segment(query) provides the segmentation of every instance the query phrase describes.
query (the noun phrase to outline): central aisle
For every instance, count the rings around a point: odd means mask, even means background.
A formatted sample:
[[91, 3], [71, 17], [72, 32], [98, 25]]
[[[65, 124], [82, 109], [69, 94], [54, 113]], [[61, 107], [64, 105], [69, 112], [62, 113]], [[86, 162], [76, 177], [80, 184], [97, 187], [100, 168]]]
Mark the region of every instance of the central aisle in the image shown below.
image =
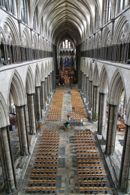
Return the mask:
[[66, 86], [65, 85], [64, 90], [63, 102], [62, 113], [62, 121], [66, 121], [67, 119], [67, 115], [69, 114], [72, 118], [72, 108], [71, 99], [71, 95], [70, 88]]

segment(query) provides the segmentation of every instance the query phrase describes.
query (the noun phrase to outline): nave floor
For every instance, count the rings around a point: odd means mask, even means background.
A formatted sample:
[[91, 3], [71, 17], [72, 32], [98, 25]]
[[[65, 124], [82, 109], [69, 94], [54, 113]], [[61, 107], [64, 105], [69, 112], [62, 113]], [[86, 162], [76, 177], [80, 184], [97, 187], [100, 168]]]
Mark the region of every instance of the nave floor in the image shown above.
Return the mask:
[[[93, 132], [94, 140], [96, 146], [99, 153], [99, 158], [103, 169], [104, 179], [105, 180], [107, 181], [106, 185], [109, 189], [107, 194], [116, 195], [116, 193], [113, 187], [112, 188], [111, 180], [109, 176], [105, 170], [106, 166], [105, 165], [104, 159], [101, 152], [98, 146], [98, 142], [96, 139], [95, 124], [93, 123], [85, 122], [83, 126], [76, 126], [73, 128], [71, 128], [67, 131], [60, 129], [61, 124], [66, 121], [66, 115], [69, 114], [72, 116], [72, 109], [71, 102], [70, 93], [68, 93], [68, 88], [64, 88], [63, 106], [62, 109], [62, 119], [60, 122], [54, 123], [46, 123], [44, 124], [40, 133], [38, 133], [38, 137], [34, 150], [29, 166], [27, 170], [21, 190], [18, 195], [29, 194], [34, 194], [27, 192], [28, 185], [29, 187], [29, 182], [31, 178], [32, 170], [34, 167], [35, 160], [38, 153], [39, 145], [41, 141], [43, 134], [45, 131], [49, 131], [53, 132], [54, 130], [58, 132], [60, 135], [59, 143], [58, 158], [57, 160], [58, 164], [56, 168], [55, 166], [56, 174], [56, 192], [52, 191], [52, 187], [50, 191], [49, 189], [49, 183], [42, 184], [43, 187], [47, 187], [46, 190], [42, 190], [41, 192], [37, 192], [37, 190], [33, 190], [34, 193], [39, 195], [44, 193], [47, 194], [65, 195], [69, 195], [74, 194], [72, 195], [82, 194], [104, 194], [99, 192], [94, 193], [92, 190], [87, 192], [83, 191], [81, 194], [79, 178], [77, 154], [76, 150], [75, 135], [79, 131], [84, 131], [85, 129], [89, 129]], [[93, 187], [93, 184], [90, 186]]]
[[[44, 131], [48, 131], [49, 130], [53, 131], [55, 130], [59, 132], [60, 134], [59, 148], [58, 157], [58, 162], [56, 178], [56, 193], [53, 194], [62, 195], [81, 194], [80, 191], [80, 186], [79, 182], [78, 169], [77, 156], [74, 138], [75, 134], [79, 131], [81, 131], [92, 127], [93, 129], [93, 124], [88, 123], [87, 121], [86, 126], [80, 127], [76, 127], [67, 131], [62, 130], [59, 128], [59, 124], [45, 124], [43, 128], [42, 129], [41, 133], [39, 133], [37, 141], [32, 157], [26, 174], [25, 177], [21, 191], [20, 190], [19, 195], [27, 194], [31, 194], [33, 193], [28, 193], [27, 190], [31, 176], [32, 171], [38, 150], [41, 139]], [[98, 149], [99, 153], [99, 158], [100, 158], [103, 169], [103, 173], [106, 174], [104, 178], [107, 182], [106, 186], [110, 189], [108, 193], [112, 195], [116, 194], [116, 193], [112, 187], [112, 184], [110, 183], [110, 179], [106, 171], [105, 170], [105, 164], [102, 155]], [[34, 194], [44, 194], [41, 192], [37, 192]], [[95, 139], [95, 143], [98, 147], [98, 143]], [[84, 194], [90, 194], [88, 193], [81, 193]]]

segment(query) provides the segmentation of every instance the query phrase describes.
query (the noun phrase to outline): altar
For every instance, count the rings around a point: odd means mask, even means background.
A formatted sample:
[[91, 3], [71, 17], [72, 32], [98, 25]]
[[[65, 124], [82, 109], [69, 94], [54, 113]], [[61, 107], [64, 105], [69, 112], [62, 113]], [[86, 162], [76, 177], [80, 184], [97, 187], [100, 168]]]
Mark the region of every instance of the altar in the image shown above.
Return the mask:
[[70, 70], [69, 68], [67, 69], [66, 67], [64, 71], [60, 70], [59, 73], [60, 79], [60, 83], [62, 84], [65, 83], [63, 84], [69, 83], [67, 84], [72, 84], [76, 83], [76, 79], [75, 70], [73, 69]]

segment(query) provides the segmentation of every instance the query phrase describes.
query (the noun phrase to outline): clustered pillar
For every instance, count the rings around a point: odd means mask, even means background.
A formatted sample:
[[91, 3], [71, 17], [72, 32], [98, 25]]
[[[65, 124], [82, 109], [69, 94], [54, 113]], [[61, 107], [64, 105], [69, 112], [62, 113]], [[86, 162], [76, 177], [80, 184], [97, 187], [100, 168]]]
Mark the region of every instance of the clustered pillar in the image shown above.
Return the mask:
[[4, 127], [0, 129], [0, 156], [2, 167], [3, 176], [4, 180], [4, 187], [6, 192], [9, 193], [13, 192], [15, 190], [16, 186], [16, 182], [14, 168], [12, 155], [10, 141], [9, 133], [9, 129], [8, 127]]
[[117, 109], [117, 105], [113, 105], [109, 104], [109, 114], [108, 119], [107, 132], [106, 147], [106, 154], [109, 155], [110, 155], [114, 152], [115, 146], [116, 131], [117, 121], [117, 112], [118, 114]]
[[47, 76], [45, 79], [45, 101], [47, 101], [48, 92], [47, 87], [48, 86], [47, 81]]
[[52, 92], [52, 73], [50, 73], [50, 92]]
[[50, 75], [48, 75], [48, 96], [50, 92]]
[[89, 107], [91, 110], [92, 106], [92, 98], [93, 94], [92, 96], [93, 91], [92, 86], [92, 81], [89, 81]]
[[93, 118], [95, 113], [96, 115], [98, 112], [98, 86], [93, 86], [93, 107], [92, 109], [93, 113]]
[[128, 186], [129, 180], [129, 176], [130, 160], [130, 126], [128, 125], [126, 125], [125, 134], [124, 143], [122, 157], [121, 169], [119, 170], [121, 170], [120, 173], [119, 185], [121, 189], [127, 193]]
[[26, 122], [25, 109], [25, 105], [21, 106], [16, 106], [17, 121], [18, 127], [19, 138], [20, 144], [20, 149], [21, 155], [28, 155], [29, 153], [29, 147], [28, 138], [27, 127]]
[[99, 93], [99, 100], [98, 115], [98, 130], [99, 134], [103, 134], [102, 133], [105, 127], [106, 112], [106, 94], [104, 93]]
[[45, 81], [42, 81], [41, 84], [41, 108], [44, 109], [45, 109]]
[[89, 102], [89, 77], [86, 77], [86, 102]]
[[84, 94], [86, 94], [86, 74], [84, 74]]
[[35, 99], [36, 111], [36, 120], [39, 121], [40, 121], [42, 116], [41, 111], [41, 98], [40, 97], [41, 93], [40, 95], [41, 91], [41, 86], [37, 86], [35, 90], [36, 90], [36, 92], [35, 97], [36, 95]]
[[36, 127], [35, 112], [35, 106], [34, 108], [35, 103], [34, 98], [35, 94], [27, 94], [27, 98], [28, 108], [29, 121], [30, 133], [31, 135], [36, 134]]

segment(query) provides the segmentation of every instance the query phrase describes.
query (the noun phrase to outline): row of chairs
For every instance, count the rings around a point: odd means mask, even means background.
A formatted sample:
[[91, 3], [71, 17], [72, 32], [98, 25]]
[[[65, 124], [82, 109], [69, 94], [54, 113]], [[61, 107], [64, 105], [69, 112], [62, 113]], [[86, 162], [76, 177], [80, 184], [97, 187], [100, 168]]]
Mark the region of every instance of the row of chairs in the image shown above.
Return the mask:
[[63, 97], [64, 91], [63, 89], [59, 89], [61, 90], [56, 90], [52, 103], [51, 108], [49, 112], [49, 113], [48, 117], [46, 121], [49, 122], [57, 122], [61, 120], [62, 114]]
[[[97, 163], [93, 164], [95, 163], [89, 163], [85, 164], [87, 163], [83, 164], [85, 163], [79, 164], [78, 163], [78, 168], [81, 169], [87, 169], [85, 168], [89, 169], [92, 168], [90, 169], [95, 169], [103, 167], [102, 166], [102, 165], [99, 161], [98, 165]], [[81, 162], [80, 161], [80, 163], [81, 163]]]
[[47, 135], [51, 136], [56, 135], [54, 136], [59, 135], [61, 134], [57, 132], [59, 131], [51, 130], [44, 130], [44, 136], [48, 136]]
[[[45, 131], [43, 134], [42, 139], [39, 145], [40, 145], [38, 150], [30, 178], [29, 185], [28, 183], [29, 187], [27, 188], [27, 192], [32, 193], [41, 193], [46, 194], [56, 193], [56, 178], [57, 174], [58, 156], [59, 142], [60, 136], [58, 132], [56, 131], [49, 131]], [[45, 140], [47, 139], [48, 141]]]
[[79, 169], [78, 167], [78, 171], [82, 171], [81, 172], [85, 170], [90, 171], [103, 171], [103, 168], [101, 167], [97, 168], [93, 167], [95, 168], [89, 168], [83, 167], [85, 168], [80, 167]]
[[98, 192], [104, 192], [106, 195], [108, 191], [108, 187], [80, 187], [80, 192], [83, 193], [84, 193], [85, 190], [85, 193], [89, 193]]
[[28, 193], [33, 193], [42, 192], [44, 194], [48, 193], [47, 194], [55, 193], [56, 191], [56, 187], [55, 186], [53, 187], [28, 187], [27, 190]]
[[97, 151], [96, 147], [90, 147], [92, 146], [88, 147], [76, 147], [77, 149], [77, 151], [81, 151], [85, 149], [89, 151], [93, 150], [92, 151], [92, 152]]
[[[82, 194], [91, 193], [89, 194], [99, 193], [103, 193], [107, 194], [108, 192], [108, 187], [106, 187], [106, 181], [104, 178], [105, 176], [99, 156], [91, 131], [78, 131], [77, 135], [76, 133], [75, 136], [76, 147], [78, 162], [78, 170], [80, 189], [80, 193]], [[88, 146], [88, 142], [89, 142], [91, 138], [92, 142], [92, 146]], [[81, 143], [79, 142], [82, 142], [82, 145]], [[76, 145], [79, 144], [80, 143], [80, 145]], [[80, 136], [81, 134], [81, 138]]]
[[72, 109], [73, 119], [75, 119], [77, 121], [81, 121], [82, 118], [82, 121], [87, 121], [87, 119], [83, 104], [79, 93], [77, 90], [76, 88], [76, 90], [74, 89], [71, 90], [71, 95]]

